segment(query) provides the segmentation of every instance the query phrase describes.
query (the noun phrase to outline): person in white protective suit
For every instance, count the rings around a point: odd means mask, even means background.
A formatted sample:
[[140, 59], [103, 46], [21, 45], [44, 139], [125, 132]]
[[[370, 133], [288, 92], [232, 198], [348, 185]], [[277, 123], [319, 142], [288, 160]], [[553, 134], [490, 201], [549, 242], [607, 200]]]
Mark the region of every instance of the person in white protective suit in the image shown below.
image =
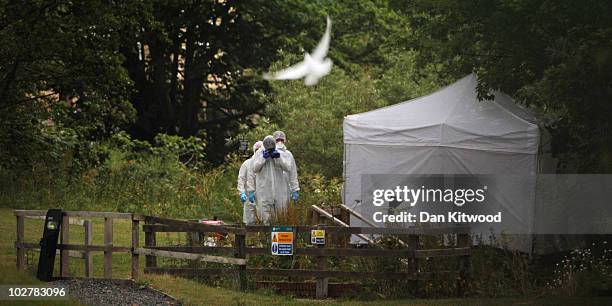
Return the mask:
[[[299, 197], [299, 185], [297, 167], [295, 160], [291, 152], [285, 147], [286, 137], [284, 131], [276, 131], [272, 134], [276, 142], [276, 149], [286, 153], [290, 168], [289, 170], [284, 172], [285, 179], [289, 187], [289, 192], [287, 196], [289, 198], [295, 202], [297, 202]], [[289, 203], [289, 201], [286, 202]]]
[[247, 201], [247, 182], [248, 176], [251, 171], [251, 164], [253, 157], [257, 153], [258, 149], [262, 147], [263, 143], [262, 141], [257, 141], [253, 146], [253, 156], [242, 163], [239, 172], [237, 182], [237, 189], [239, 193], [241, 201], [243, 205], [243, 223], [248, 224], [254, 224], [256, 221], [256, 204], [252, 201]]
[[261, 221], [268, 223], [281, 211], [280, 209], [287, 206], [289, 190], [284, 175], [284, 171], [288, 171], [290, 166], [286, 153], [276, 149], [276, 144], [274, 138], [268, 134], [263, 141], [263, 148], [255, 154], [251, 163], [251, 173], [247, 180], [247, 188], [249, 199], [255, 199], [257, 202], [257, 208]]

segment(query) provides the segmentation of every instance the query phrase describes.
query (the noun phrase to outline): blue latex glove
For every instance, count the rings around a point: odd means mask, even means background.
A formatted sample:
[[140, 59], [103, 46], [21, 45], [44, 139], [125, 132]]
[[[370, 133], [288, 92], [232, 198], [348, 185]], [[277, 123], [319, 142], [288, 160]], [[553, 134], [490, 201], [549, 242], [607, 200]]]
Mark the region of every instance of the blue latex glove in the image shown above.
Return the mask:
[[242, 192], [240, 195], [240, 198], [242, 203], [246, 202], [247, 198], [247, 196], [246, 192]]
[[248, 197], [250, 202], [253, 203], [255, 202], [255, 193], [256, 192], [252, 191], [250, 193], [249, 191], [249, 195]]
[[275, 150], [272, 151], [271, 156], [273, 158], [279, 158], [280, 156], [280, 152], [275, 149]]
[[297, 202], [299, 197], [299, 192], [297, 191], [295, 191], [291, 193], [291, 199], [296, 202]]
[[266, 159], [271, 157], [271, 151], [267, 150], [264, 150], [263, 153], [263, 157]]

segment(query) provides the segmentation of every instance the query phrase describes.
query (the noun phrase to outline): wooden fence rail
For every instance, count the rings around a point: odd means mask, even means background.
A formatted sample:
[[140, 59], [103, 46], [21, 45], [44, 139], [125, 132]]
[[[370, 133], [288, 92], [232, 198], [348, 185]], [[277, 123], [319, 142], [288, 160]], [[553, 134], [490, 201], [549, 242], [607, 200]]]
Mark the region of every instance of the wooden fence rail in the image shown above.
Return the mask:
[[[355, 227], [329, 226], [325, 225], [321, 226], [303, 225], [292, 226], [297, 233], [310, 233], [311, 230], [319, 229], [325, 229], [327, 233], [336, 234], [356, 234], [379, 235], [410, 235], [433, 236], [445, 234], [464, 234], [469, 233], [469, 227], [465, 226], [453, 226], [425, 228], [409, 228]], [[208, 225], [196, 223], [198, 225], [184, 226], [175, 226], [164, 224], [145, 224], [142, 231], [149, 232], [199, 232], [203, 233], [212, 232], [227, 233], [231, 230], [237, 229], [236, 227], [232, 227], [220, 225]], [[274, 226], [262, 225], [250, 225], [245, 227], [240, 233], [253, 233], [270, 232]], [[196, 222], [184, 221], [192, 223]]]

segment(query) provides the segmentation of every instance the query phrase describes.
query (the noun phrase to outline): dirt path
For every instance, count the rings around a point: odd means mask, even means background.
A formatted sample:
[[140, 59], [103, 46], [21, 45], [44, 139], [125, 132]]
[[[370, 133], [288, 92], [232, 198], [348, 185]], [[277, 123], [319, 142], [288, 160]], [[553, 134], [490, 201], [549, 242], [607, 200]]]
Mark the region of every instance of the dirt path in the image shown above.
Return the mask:
[[135, 284], [123, 284], [107, 280], [97, 279], [72, 279], [68, 280], [62, 280], [54, 281], [52, 284], [67, 287], [70, 296], [87, 305], [180, 305], [180, 303], [174, 299], [158, 291], [153, 290], [149, 288], [139, 286]]

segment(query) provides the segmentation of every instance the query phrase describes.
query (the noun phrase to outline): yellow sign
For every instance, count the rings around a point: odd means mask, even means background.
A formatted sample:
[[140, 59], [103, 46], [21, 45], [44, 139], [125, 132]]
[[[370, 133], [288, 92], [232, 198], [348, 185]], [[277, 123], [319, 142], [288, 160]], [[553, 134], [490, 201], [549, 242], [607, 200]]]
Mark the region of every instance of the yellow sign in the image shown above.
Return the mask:
[[325, 230], [311, 230], [311, 244], [325, 244]]

